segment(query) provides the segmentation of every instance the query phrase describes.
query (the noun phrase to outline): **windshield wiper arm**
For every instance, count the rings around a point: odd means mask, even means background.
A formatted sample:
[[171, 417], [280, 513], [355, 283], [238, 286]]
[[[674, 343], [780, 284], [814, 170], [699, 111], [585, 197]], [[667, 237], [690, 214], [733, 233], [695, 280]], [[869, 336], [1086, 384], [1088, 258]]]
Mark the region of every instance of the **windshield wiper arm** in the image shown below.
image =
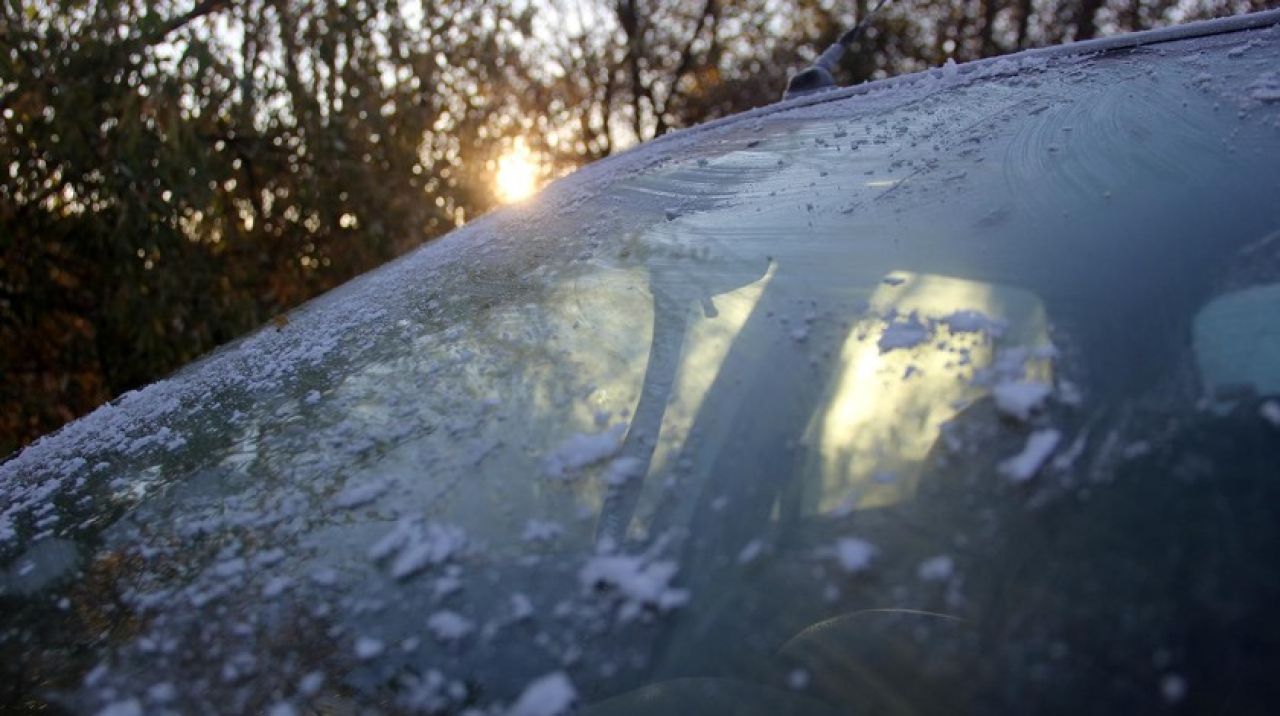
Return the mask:
[[790, 78], [783, 96], [784, 100], [836, 87], [834, 72], [840, 60], [848, 49], [861, 35], [878, 10], [886, 4], [889, 0], [879, 0], [872, 10], [855, 24], [853, 28], [840, 37], [837, 42], [829, 46], [811, 65]]

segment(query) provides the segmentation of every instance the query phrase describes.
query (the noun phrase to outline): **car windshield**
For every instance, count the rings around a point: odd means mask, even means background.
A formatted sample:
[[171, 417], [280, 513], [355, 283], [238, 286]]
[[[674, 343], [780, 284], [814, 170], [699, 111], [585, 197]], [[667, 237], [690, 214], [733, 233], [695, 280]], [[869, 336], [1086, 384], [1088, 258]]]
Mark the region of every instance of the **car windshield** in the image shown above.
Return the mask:
[[811, 714], [877, 712], [1152, 710], [1164, 704], [1262, 713], [1275, 705], [1280, 623], [1267, 612], [1280, 596], [1280, 432], [1280, 174], [1280, 33], [1273, 27], [1072, 58], [1026, 56], [958, 70], [951, 66], [853, 96], [766, 110], [672, 136], [578, 172], [527, 205], [496, 213], [305, 306], [290, 317], [72, 425], [0, 466], [0, 697], [10, 711], [231, 712], [554, 714], [573, 701], [587, 713]]

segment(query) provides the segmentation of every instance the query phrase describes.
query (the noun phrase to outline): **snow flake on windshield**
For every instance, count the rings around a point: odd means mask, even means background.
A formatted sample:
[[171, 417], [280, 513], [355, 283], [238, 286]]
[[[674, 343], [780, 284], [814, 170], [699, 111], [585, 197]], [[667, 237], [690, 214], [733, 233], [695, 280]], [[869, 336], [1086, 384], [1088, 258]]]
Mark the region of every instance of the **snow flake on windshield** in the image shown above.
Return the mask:
[[172, 701], [177, 697], [178, 693], [177, 689], [171, 682], [160, 682], [149, 687], [146, 692], [147, 698], [152, 701], [158, 703], [167, 703]]
[[567, 674], [563, 672], [554, 672], [529, 683], [505, 716], [561, 716], [569, 711], [577, 701], [577, 692]]
[[440, 564], [460, 554], [466, 546], [465, 533], [459, 528], [447, 525], [425, 524], [416, 519], [409, 518], [399, 521], [394, 528], [368, 550], [369, 557], [377, 561], [391, 559], [390, 574], [397, 579], [404, 579], [430, 566]]
[[548, 476], [561, 478], [571, 476], [581, 469], [603, 461], [615, 455], [621, 449], [621, 442], [626, 430], [626, 424], [620, 423], [612, 426], [599, 433], [578, 433], [571, 436], [556, 447], [544, 460], [544, 470]]
[[869, 569], [878, 553], [877, 547], [865, 540], [851, 537], [845, 537], [837, 540], [831, 551], [837, 563], [847, 574], [859, 574]]
[[535, 614], [535, 610], [532, 601], [525, 594], [517, 592], [511, 596], [510, 600], [511, 604], [512, 618], [518, 621], [526, 620]]
[[129, 699], [110, 704], [98, 712], [98, 716], [143, 716], [144, 712], [140, 702], [136, 699]]
[[319, 692], [325, 682], [325, 678], [323, 673], [317, 671], [311, 672], [304, 676], [298, 683], [298, 690], [302, 695], [310, 696]]
[[466, 701], [470, 692], [467, 685], [455, 679], [450, 679], [438, 670], [432, 669], [423, 675], [408, 675], [402, 681], [403, 689], [396, 699], [397, 703], [409, 712], [431, 714], [451, 712], [459, 705]]
[[380, 640], [374, 638], [361, 636], [357, 638], [354, 645], [354, 652], [357, 658], [363, 660], [370, 660], [382, 654], [385, 649], [384, 643]]
[[269, 599], [277, 597], [289, 589], [293, 583], [289, 577], [283, 576], [276, 576], [271, 578], [263, 588], [262, 593], [263, 597]]
[[225, 579], [239, 576], [245, 571], [246, 565], [246, 560], [242, 558], [234, 558], [220, 563], [214, 566], [211, 571], [214, 576]]
[[744, 546], [740, 551], [737, 557], [737, 563], [741, 565], [746, 565], [754, 561], [760, 556], [764, 549], [764, 542], [759, 539], [753, 539]]
[[684, 604], [690, 598], [687, 590], [676, 588], [670, 585], [678, 570], [676, 562], [668, 560], [650, 560], [640, 555], [615, 555], [605, 554], [591, 557], [579, 572], [579, 581], [585, 592], [603, 594], [607, 599], [616, 600], [619, 620], [625, 622], [633, 620], [647, 610], [668, 611]]
[[1028, 420], [1044, 403], [1052, 393], [1052, 386], [1047, 383], [1038, 381], [1011, 380], [998, 383], [991, 391], [997, 408], [1001, 413], [1022, 421]]
[[563, 532], [563, 528], [558, 522], [531, 519], [526, 522], [522, 535], [522, 540], [526, 542], [549, 542], [554, 540], [560, 536]]
[[942, 79], [948, 82], [953, 82], [959, 79], [959, 67], [953, 57], [948, 57], [946, 61], [941, 68], [941, 75]]
[[1262, 404], [1259, 410], [1259, 414], [1268, 422], [1275, 427], [1280, 428], [1280, 402], [1274, 400], [1270, 400]]
[[938, 323], [946, 325], [952, 333], [982, 333], [992, 337], [1000, 337], [1007, 328], [1007, 322], [992, 318], [979, 311], [973, 310], [959, 310], [938, 319]]
[[1248, 87], [1248, 94], [1251, 99], [1261, 102], [1268, 103], [1280, 102], [1280, 73], [1270, 71], [1262, 76]]
[[387, 491], [391, 485], [390, 480], [377, 480], [349, 487], [337, 495], [333, 500], [333, 505], [338, 508], [345, 509], [351, 509], [371, 503]]
[[955, 568], [954, 561], [949, 555], [940, 555], [926, 559], [920, 563], [917, 570], [917, 577], [923, 581], [942, 582], [951, 579]]
[[877, 345], [883, 354], [898, 349], [912, 348], [921, 344], [929, 339], [931, 332], [927, 326], [913, 313], [903, 319], [897, 320], [886, 326]]
[[963, 334], [979, 334], [981, 338], [994, 339], [1001, 337], [1008, 327], [1005, 321], [993, 318], [979, 311], [966, 309], [956, 311], [936, 318], [922, 317], [914, 312], [904, 316], [893, 314], [885, 318], [886, 324], [878, 343], [880, 353], [887, 353], [894, 350], [915, 348], [931, 340], [939, 327], [945, 327], [953, 336]]
[[604, 482], [611, 486], [618, 487], [635, 478], [642, 477], [646, 466], [644, 461], [637, 457], [623, 456], [611, 461], [603, 477]]
[[1001, 462], [998, 466], [999, 472], [1012, 481], [1017, 483], [1029, 481], [1034, 476], [1056, 448], [1062, 437], [1060, 431], [1053, 429], [1042, 429], [1031, 433], [1024, 448], [1020, 453]]
[[462, 639], [474, 630], [474, 624], [469, 620], [453, 611], [443, 610], [430, 615], [427, 620], [427, 627], [437, 639], [443, 642], [452, 642]]
[[1176, 704], [1184, 699], [1187, 691], [1187, 685], [1185, 679], [1179, 675], [1175, 674], [1167, 674], [1161, 679], [1160, 686], [1160, 691], [1161, 695], [1167, 704], [1172, 705]]

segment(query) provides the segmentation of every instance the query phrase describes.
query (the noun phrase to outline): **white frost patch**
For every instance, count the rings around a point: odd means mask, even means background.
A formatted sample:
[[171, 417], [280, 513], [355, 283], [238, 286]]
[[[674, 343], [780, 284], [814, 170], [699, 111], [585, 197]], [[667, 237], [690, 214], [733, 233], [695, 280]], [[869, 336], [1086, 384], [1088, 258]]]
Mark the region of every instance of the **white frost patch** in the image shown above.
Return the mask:
[[1161, 694], [1167, 704], [1173, 705], [1181, 701], [1185, 698], [1187, 690], [1187, 685], [1184, 678], [1176, 674], [1168, 674], [1162, 678], [1160, 685]]
[[1004, 381], [994, 386], [992, 393], [997, 409], [1001, 412], [1022, 421], [1028, 420], [1034, 412], [1042, 406], [1052, 392], [1052, 385], [1038, 381]]
[[1057, 354], [1056, 348], [1050, 344], [1033, 348], [1020, 346], [1000, 349], [989, 366], [977, 370], [974, 375], [974, 384], [984, 386], [993, 386], [1008, 382], [1024, 382], [1029, 367], [1036, 362], [1053, 360]]
[[942, 78], [948, 82], [955, 82], [959, 77], [959, 69], [954, 57], [948, 57], [941, 69]]
[[311, 581], [322, 586], [331, 586], [337, 583], [338, 579], [338, 575], [336, 571], [331, 568], [318, 568], [310, 574]]
[[1088, 432], [1084, 431], [1062, 452], [1057, 455], [1054, 459], [1052, 465], [1055, 470], [1062, 472], [1069, 470], [1083, 453], [1087, 444]]
[[298, 691], [305, 696], [311, 696], [317, 694], [323, 686], [325, 679], [323, 672], [316, 671], [306, 674], [299, 682], [298, 687]]
[[945, 324], [952, 333], [982, 333], [994, 337], [1000, 337], [1007, 328], [1007, 323], [1001, 320], [994, 319], [979, 311], [973, 310], [960, 310], [938, 319], [938, 323]]
[[[458, 712], [457, 706], [466, 698], [467, 688], [460, 682], [446, 678], [444, 674], [436, 670], [432, 669], [422, 676], [409, 675], [402, 680], [402, 689], [397, 696], [397, 702], [406, 712], [436, 714]], [[473, 713], [471, 709], [460, 713]]]
[[153, 685], [147, 689], [147, 699], [155, 703], [167, 703], [172, 701], [177, 698], [178, 693], [176, 688], [171, 682], [162, 682]]
[[920, 563], [917, 570], [917, 577], [923, 581], [932, 581], [937, 582], [949, 580], [954, 573], [954, 561], [949, 555], [939, 555], [925, 560]]
[[623, 456], [615, 459], [611, 462], [606, 470], [603, 478], [605, 483], [611, 486], [618, 487], [633, 479], [643, 476], [645, 466], [644, 461], [636, 457]]
[[397, 579], [404, 579], [432, 565], [440, 564], [461, 553], [466, 544], [465, 533], [458, 527], [434, 524], [422, 524], [413, 518], [400, 521], [389, 533], [371, 547], [368, 553], [373, 560], [384, 560], [394, 555], [390, 567], [390, 574]]
[[455, 565], [451, 565], [447, 574], [435, 580], [432, 585], [433, 596], [437, 599], [441, 599], [462, 589], [463, 583], [459, 576], [462, 571]]
[[1032, 478], [1048, 458], [1061, 440], [1061, 433], [1054, 429], [1045, 429], [1035, 431], [1030, 435], [1024, 448], [1020, 453], [1001, 462], [998, 466], [999, 472], [1013, 482], [1024, 482]]
[[372, 502], [386, 492], [389, 486], [389, 481], [375, 481], [347, 488], [333, 499], [333, 505], [338, 508], [349, 509], [365, 505]]
[[1264, 402], [1260, 407], [1259, 413], [1265, 420], [1275, 427], [1280, 428], [1280, 402], [1272, 400]]
[[791, 671], [787, 677], [787, 683], [789, 687], [794, 690], [803, 690], [809, 685], [810, 679], [810, 674], [804, 669], [798, 668]]
[[1271, 103], [1280, 102], [1280, 82], [1273, 81], [1267, 84], [1258, 83], [1251, 87], [1249, 95], [1252, 99], [1262, 102]]
[[603, 555], [590, 558], [579, 573], [579, 579], [584, 590], [589, 592], [604, 589], [614, 592], [620, 597], [619, 618], [626, 622], [638, 616], [645, 607], [666, 611], [682, 605], [689, 599], [687, 590], [673, 588], [670, 583], [679, 569], [676, 563], [668, 560], [648, 562], [640, 556], [614, 555]]
[[1063, 379], [1058, 381], [1057, 400], [1067, 405], [1078, 406], [1082, 404], [1084, 397], [1079, 387], [1069, 380]]
[[283, 549], [277, 548], [273, 548], [259, 552], [253, 556], [252, 562], [255, 567], [270, 567], [284, 560], [287, 554]]
[[297, 710], [293, 705], [287, 702], [278, 702], [270, 707], [267, 711], [267, 716], [297, 716]]
[[757, 559], [762, 552], [765, 544], [759, 539], [754, 539], [747, 543], [738, 554], [737, 563], [741, 565], [745, 565], [750, 563]]
[[140, 702], [136, 699], [129, 699], [109, 704], [98, 712], [98, 716], [143, 716], [143, 710]]
[[507, 712], [506, 716], [558, 716], [568, 712], [577, 700], [577, 692], [565, 672], [555, 672], [539, 678], [529, 683], [513, 705]]
[[427, 626], [438, 640], [445, 642], [453, 642], [463, 638], [473, 631], [474, 626], [471, 621], [453, 611], [443, 610], [431, 615], [427, 620]]
[[553, 477], [564, 477], [578, 470], [602, 461], [615, 455], [621, 447], [622, 439], [626, 430], [626, 424], [619, 423], [599, 433], [592, 434], [578, 433], [565, 440], [548, 455], [544, 463], [545, 473]]
[[262, 594], [264, 598], [270, 599], [278, 596], [287, 590], [292, 586], [292, 581], [289, 577], [283, 576], [277, 576], [270, 579], [262, 589]]
[[365, 660], [373, 659], [383, 653], [385, 647], [382, 641], [368, 637], [360, 637], [356, 639], [354, 647], [355, 653], [358, 659]]
[[89, 671], [83, 678], [83, 684], [88, 687], [96, 687], [110, 673], [108, 667], [104, 664], [99, 664]]
[[233, 558], [217, 564], [212, 568], [212, 574], [216, 577], [226, 579], [239, 576], [245, 571], [247, 564], [243, 558]]
[[876, 547], [869, 542], [858, 538], [845, 537], [837, 540], [832, 551], [836, 560], [843, 570], [850, 574], [858, 574], [869, 569], [878, 551]]
[[512, 615], [515, 620], [520, 621], [530, 618], [535, 612], [532, 602], [527, 596], [522, 593], [516, 593], [511, 596]]
[[563, 529], [559, 523], [551, 521], [546, 521], [531, 519], [526, 524], [522, 534], [522, 540], [526, 542], [549, 542], [559, 537], [562, 533]]
[[927, 326], [919, 321], [914, 313], [903, 320], [893, 322], [886, 326], [878, 342], [879, 350], [883, 353], [898, 349], [905, 349], [914, 347], [928, 340], [930, 332]]
[[1150, 443], [1140, 440], [1128, 444], [1121, 449], [1121, 456], [1127, 460], [1131, 460], [1139, 458], [1149, 454], [1152, 449]]

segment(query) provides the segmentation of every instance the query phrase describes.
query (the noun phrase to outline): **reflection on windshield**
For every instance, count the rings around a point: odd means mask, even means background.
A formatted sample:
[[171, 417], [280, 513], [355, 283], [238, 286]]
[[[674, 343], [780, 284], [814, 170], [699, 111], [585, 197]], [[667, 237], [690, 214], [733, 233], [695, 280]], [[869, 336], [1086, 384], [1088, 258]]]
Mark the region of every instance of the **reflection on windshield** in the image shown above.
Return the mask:
[[1280, 284], [1273, 283], [1239, 290], [1217, 298], [1196, 315], [1193, 334], [1194, 346], [1204, 381], [1211, 397], [1229, 399], [1252, 395], [1280, 395], [1280, 333], [1273, 318], [1280, 313]]
[[[1001, 347], [1019, 346], [1039, 348], [1049, 344], [1042, 304], [1026, 291], [952, 278], [899, 271], [889, 274], [871, 295], [868, 317], [855, 323], [841, 349], [839, 366], [825, 401], [827, 409], [813, 421], [806, 435], [821, 463], [821, 481], [810, 483], [805, 502], [809, 510], [824, 512], [856, 506], [879, 508], [912, 497], [923, 460], [938, 439], [941, 426], [986, 391], [974, 379], [992, 366], [993, 354]], [[1036, 365], [1026, 377], [1048, 383], [1051, 379], [1045, 363]]]
[[[686, 335], [682, 336], [683, 349], [670, 395], [662, 412], [661, 427], [648, 474], [657, 475], [670, 474], [677, 469], [676, 463], [700, 408], [715, 380], [732, 344], [756, 306], [776, 269], [772, 264], [762, 277], [746, 285], [709, 298], [696, 309], [696, 318], [688, 324]], [[664, 492], [659, 481], [651, 480], [642, 484], [635, 513], [641, 518], [630, 523], [628, 537], [639, 540], [647, 536], [647, 519], [658, 508]]]

